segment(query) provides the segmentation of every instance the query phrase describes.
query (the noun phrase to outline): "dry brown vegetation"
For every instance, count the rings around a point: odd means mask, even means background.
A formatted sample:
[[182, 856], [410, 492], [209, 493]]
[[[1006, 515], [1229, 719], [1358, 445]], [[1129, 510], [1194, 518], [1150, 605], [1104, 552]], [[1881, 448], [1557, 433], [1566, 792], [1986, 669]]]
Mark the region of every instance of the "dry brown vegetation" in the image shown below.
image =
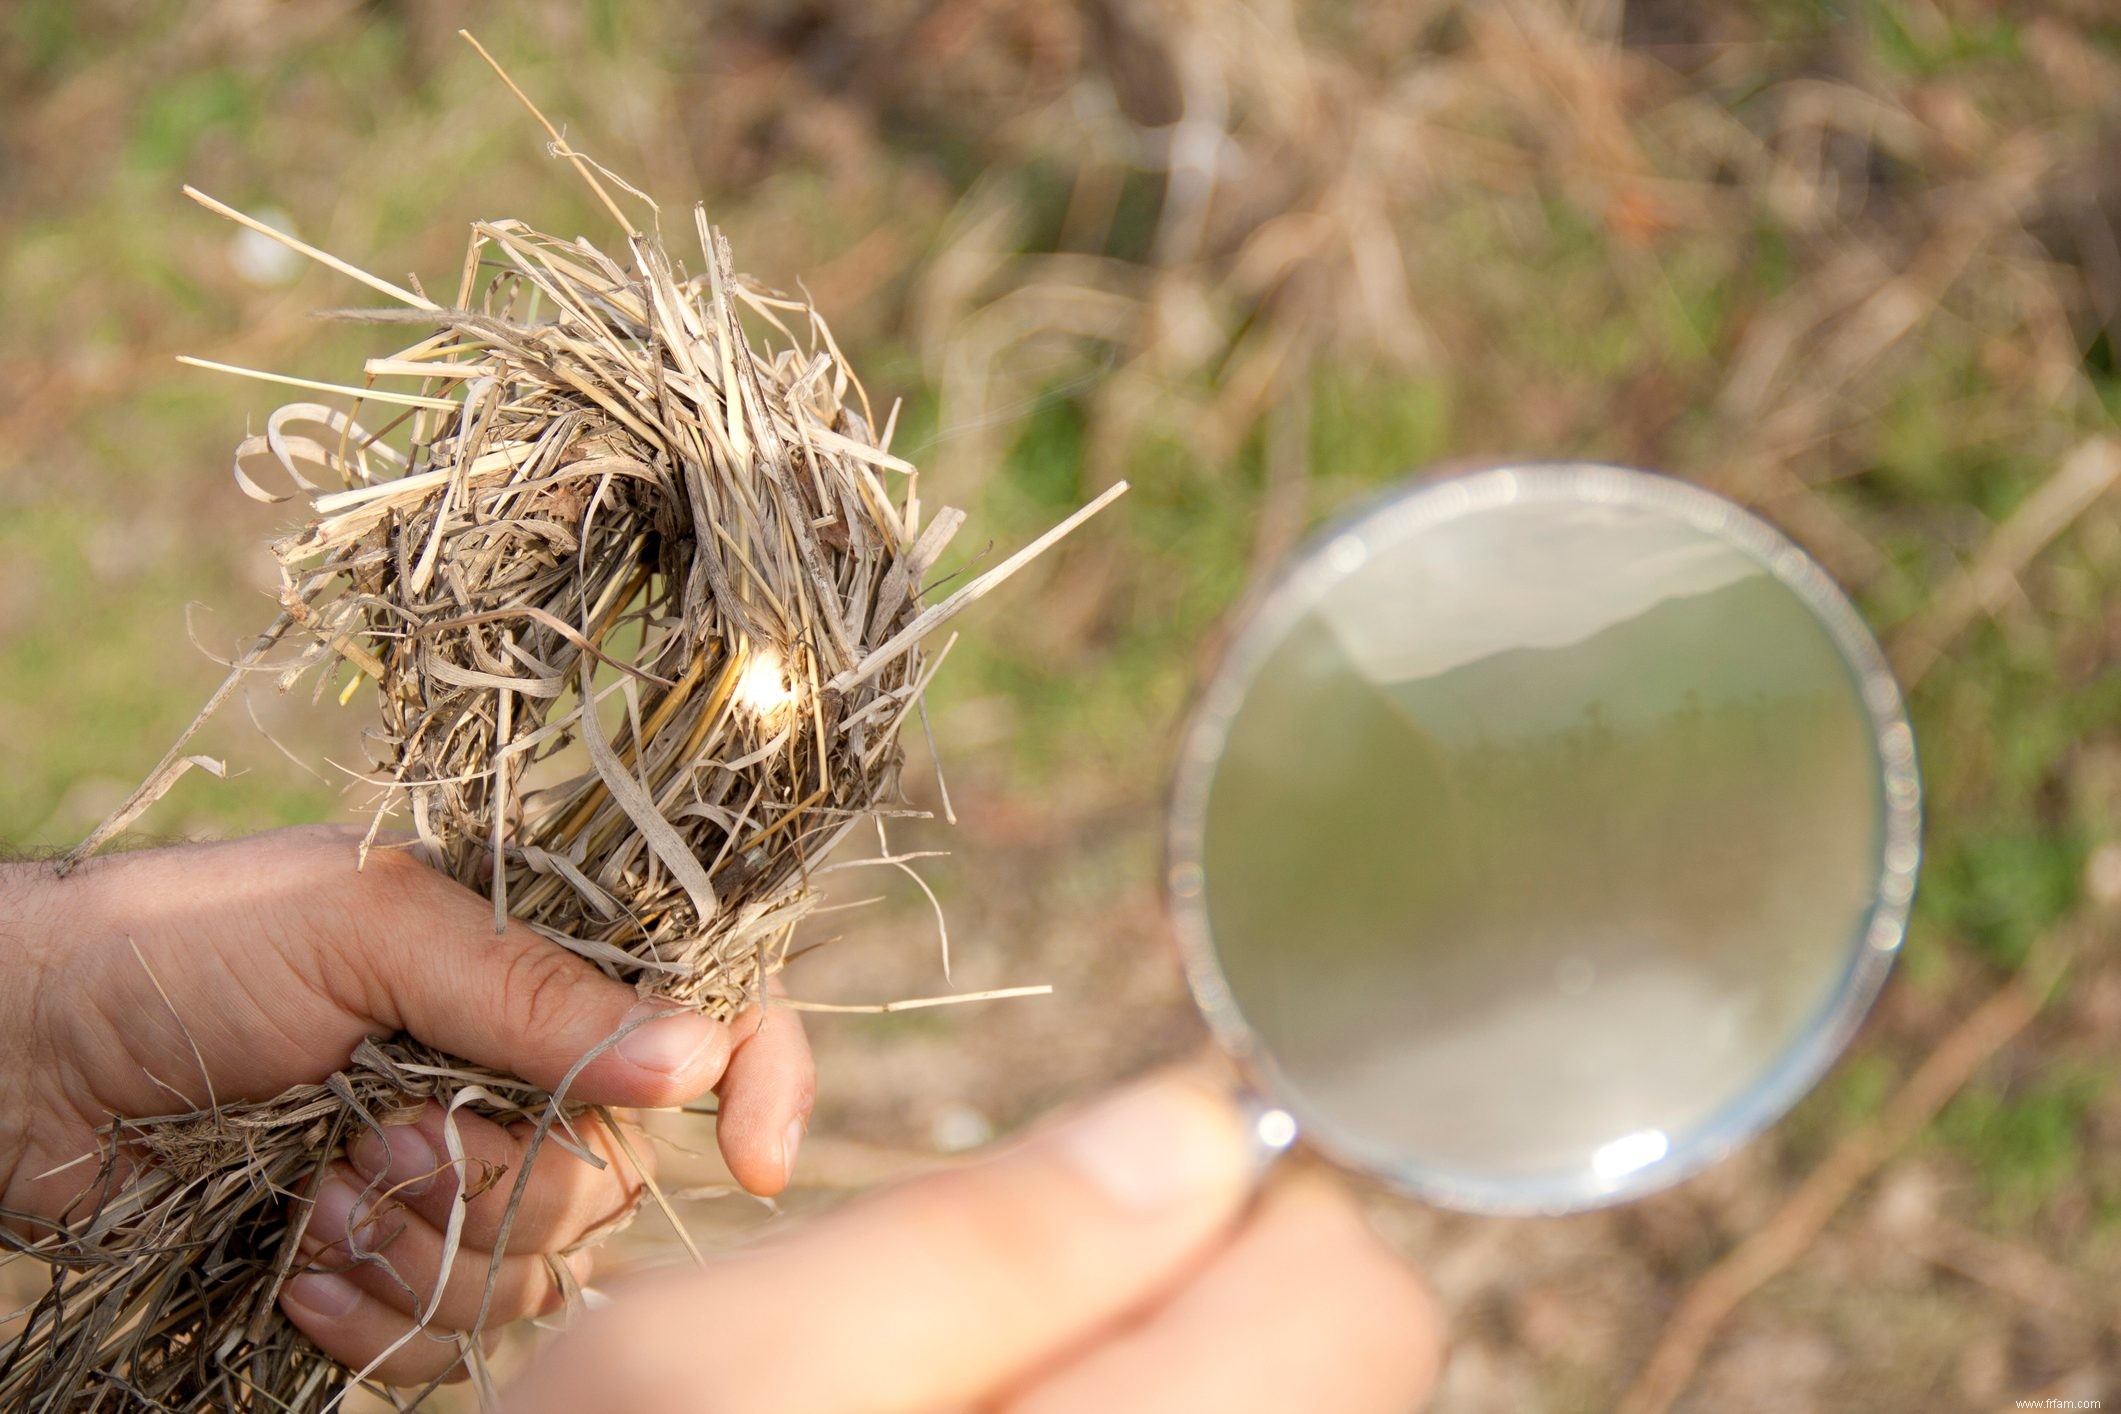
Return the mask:
[[[826, 1076], [811, 1178], [828, 1193], [913, 1163], [1198, 1040], [1163, 948], [1153, 883], [1158, 779], [1187, 683], [1241, 586], [1325, 510], [1415, 463], [1506, 454], [1612, 457], [1690, 475], [1755, 505], [1806, 543], [1856, 592], [1911, 684], [1933, 815], [1923, 896], [1905, 964], [1851, 1058], [1779, 1132], [1674, 1193], [1616, 1213], [1542, 1222], [1471, 1221], [1391, 1206], [1382, 1217], [1425, 1260], [1457, 1323], [1442, 1409], [1609, 1409], [1633, 1389], [1694, 1409], [1997, 1409], [2020, 1397], [2121, 1398], [2121, 1093], [2110, 1083], [2121, 1022], [2121, 381], [2121, 35], [2105, 5], [1923, 0], [1688, 6], [1653, 1], [1124, 5], [1114, 0], [885, 0], [845, 8], [750, 1], [716, 7], [320, 3], [281, 11], [225, 0], [195, 6], [18, 4], [0, 108], [1, 375], [0, 650], [0, 829], [15, 840], [65, 844], [104, 812], [210, 682], [171, 606], [205, 598], [201, 635], [222, 648], [251, 622], [268, 514], [232, 509], [219, 477], [232, 430], [266, 403], [168, 364], [174, 352], [324, 374], [362, 346], [305, 319], [339, 292], [243, 264], [223, 228], [177, 203], [180, 178], [239, 200], [267, 194], [316, 243], [437, 269], [466, 220], [514, 212], [557, 231], [596, 230], [449, 37], [469, 20], [590, 148], [678, 207], [699, 193], [770, 284], [805, 283], [874, 387], [909, 396], [897, 446], [1006, 545], [1123, 475], [1137, 484], [1124, 513], [1031, 570], [1034, 623], [972, 615], [937, 707], [961, 828], [936, 872], [966, 986], [1051, 981], [1057, 997], [973, 1016], [856, 1020], [817, 1028]], [[912, 895], [792, 972], [812, 995], [863, 999], [933, 989], [933, 923]], [[163, 833], [248, 828], [346, 807], [233, 735], [216, 750], [256, 765], [238, 782], [185, 784], [146, 825]], [[337, 728], [261, 698], [275, 733], [323, 751]], [[723, 1203], [703, 1220], [741, 1229], [753, 1210]]]

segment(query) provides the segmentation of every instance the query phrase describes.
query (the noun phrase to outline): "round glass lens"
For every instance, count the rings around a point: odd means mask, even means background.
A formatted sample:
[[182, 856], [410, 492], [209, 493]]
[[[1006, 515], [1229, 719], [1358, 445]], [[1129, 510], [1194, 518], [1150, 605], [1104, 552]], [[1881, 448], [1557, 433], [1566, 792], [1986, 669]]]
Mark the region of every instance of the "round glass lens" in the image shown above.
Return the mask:
[[1171, 888], [1197, 993], [1216, 1027], [1328, 1154], [1437, 1201], [1490, 1210], [1558, 1210], [1606, 1202], [1676, 1180], [1769, 1122], [1819, 1076], [1869, 1003], [1900, 937], [1915, 859], [1913, 746], [1877, 649], [1840, 593], [1789, 543], [1735, 506], [1678, 483], [1610, 468], [1515, 468], [1420, 488], [1325, 536], [1243, 627], [1190, 732], [1174, 810]]

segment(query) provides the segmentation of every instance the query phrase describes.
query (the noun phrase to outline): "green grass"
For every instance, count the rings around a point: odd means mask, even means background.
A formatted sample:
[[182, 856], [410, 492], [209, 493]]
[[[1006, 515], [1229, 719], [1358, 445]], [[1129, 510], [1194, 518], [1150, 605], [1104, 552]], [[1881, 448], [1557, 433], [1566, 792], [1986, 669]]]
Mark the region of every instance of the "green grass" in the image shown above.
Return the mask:
[[[1015, 726], [1007, 768], [1026, 790], [1090, 765], [1100, 779], [1161, 778], [1163, 753], [1190, 690], [1192, 661], [1201, 637], [1242, 591], [1248, 558], [1257, 474], [1229, 478], [1214, 475], [1169, 435], [1150, 433], [1133, 447], [1126, 470], [1134, 488], [1098, 527], [1115, 565], [1099, 615], [1083, 641], [1059, 653], [1035, 624], [1018, 624], [1017, 615], [1038, 616], [1036, 605], [996, 608], [957, 648], [935, 694], [939, 706], [998, 696], [1008, 702]], [[1031, 413], [980, 497], [959, 564], [993, 541], [981, 564], [1030, 538], [1086, 498], [1080, 472], [1084, 409], [1064, 395], [1046, 400]]]
[[[411, 27], [384, 5], [258, 47], [200, 41], [183, 4], [147, 4], [126, 21], [62, 0], [20, 0], [0, 15], [0, 64], [20, 81], [0, 120], [26, 120], [65, 91], [84, 106], [79, 140], [28, 153], [0, 241], [0, 372], [81, 382], [134, 359], [116, 386], [6, 449], [0, 484], [0, 840], [52, 845], [93, 818], [79, 789], [123, 790], [149, 766], [217, 677], [184, 639], [183, 602], [210, 600], [209, 641], [222, 649], [268, 613], [253, 575], [275, 517], [242, 504], [225, 477], [228, 448], [275, 399], [166, 362], [255, 337], [251, 361], [334, 377], [383, 346], [361, 331], [311, 325], [300, 310], [356, 301], [346, 283], [312, 272], [291, 290], [250, 291], [224, 267], [226, 229], [175, 194], [190, 179], [242, 204], [280, 203], [311, 234], [385, 274], [451, 282], [465, 220], [514, 213], [563, 231], [605, 229], [469, 55], [408, 62]], [[1629, 247], [1521, 119], [1488, 107], [1440, 118], [1436, 142], [1468, 135], [1526, 153], [1525, 187], [1449, 176], [1404, 236], [1435, 360], [1402, 368], [1337, 335], [1307, 374], [1310, 524], [1429, 461], [1507, 453], [1651, 460], [1681, 473], [1714, 464], [1738, 436], [1714, 411], [1731, 356], [1750, 329], [1819, 274], [1832, 242], [1727, 171], [1693, 172], [1716, 199], [1717, 225]], [[1029, 580], [1090, 601], [1078, 624], [1049, 632], [1030, 596], [982, 607], [937, 686], [938, 714], [999, 702], [1009, 728], [982, 760], [1008, 790], [1035, 801], [1086, 779], [1152, 827], [1165, 760], [1207, 636], [1252, 574], [1265, 479], [1258, 431], [1212, 461], [1185, 412], [1218, 390], [1215, 362], [1184, 373], [1119, 459], [1136, 490]], [[1941, 996], [1992, 984], [2078, 908], [2088, 851], [2121, 832], [2121, 804], [2095, 788], [2088, 762], [2115, 747], [2121, 692], [2110, 627], [2121, 590], [2109, 515], [2038, 558], [2000, 622], [1970, 629], [1913, 694], [1929, 798], [1928, 855], [1905, 981]], [[955, 200], [992, 171], [1024, 194], [1023, 250], [1053, 247], [1081, 154], [1040, 138], [1037, 115], [989, 122], [999, 85], [939, 99], [843, 95], [856, 137], [815, 141], [757, 114], [767, 172], [734, 188], [711, 165], [734, 141], [709, 106], [664, 141], [698, 189], [660, 192], [675, 219], [698, 194], [741, 235], [739, 258], [782, 283], [886, 227], [908, 254], [842, 332], [881, 406], [904, 394], [898, 446], [922, 458], [939, 432], [929, 353], [912, 347], [907, 315]], [[1890, 632], [1930, 605], [2079, 439], [2121, 418], [2121, 386], [2110, 341], [2090, 341], [2084, 396], [2036, 396], [2006, 372], [2024, 331], [1986, 316], [2031, 248], [1984, 254], [1959, 301], [1887, 357], [1877, 397], [1802, 464], [1826, 510], [1877, 551], [1883, 567], [1857, 587], [1872, 621]], [[2021, 20], [1979, 7], [1781, 0], [1737, 20], [1774, 71], [1729, 84], [1716, 98], [1732, 121], [1769, 128], [1792, 74], [1837, 72], [1896, 103], [1953, 99], [1991, 126], [2026, 120], [2052, 100]], [[633, 87], [705, 104], [719, 50], [655, 6], [602, 0], [585, 11], [538, 4], [481, 16], [482, 35], [568, 127], [631, 171]], [[2074, 1072], [1962, 1098], [1935, 1140], [2004, 1210], [2033, 1210], [2070, 1182], [2090, 1081]], [[1065, 378], [1015, 424], [999, 463], [953, 490], [975, 514], [949, 570], [991, 542], [990, 563], [1081, 501], [1092, 384]], [[242, 829], [339, 813], [344, 802], [258, 743], [239, 714], [209, 742], [247, 773], [185, 782], [149, 830]], [[1795, 1115], [1789, 1142], [1802, 1151], [1874, 1116], [1901, 1056], [1860, 1055]], [[1877, 217], [1919, 225], [1967, 171], [1878, 148], [1865, 156], [1885, 203], [1925, 197]], [[1155, 174], [1128, 170], [1101, 251], [1123, 261], [1150, 256], [1161, 204]], [[1327, 22], [1359, 75], [1361, 21], [1349, 5]], [[2104, 21], [2081, 26], [2088, 44], [2121, 47]]]
[[1326, 365], [1314, 378], [1309, 454], [1320, 500], [1329, 503], [1371, 492], [1412, 470], [1442, 457], [1454, 444], [1451, 390], [1443, 378], [1395, 376], [1369, 369]]
[[[1934, 1144], [1965, 1157], [1977, 1173], [1995, 1219], [2006, 1224], [2024, 1223], [2066, 1188], [2078, 1185], [2085, 1178], [2087, 1154], [2083, 1132], [2089, 1109], [2111, 1081], [2101, 1069], [2074, 1067], [2045, 1071], [2009, 1091], [1992, 1085], [1978, 1085], [1961, 1094], [1940, 1117], [1934, 1133]], [[2110, 1203], [2116, 1195], [2109, 1191], [2098, 1196]]]
[[[179, 558], [133, 574], [126, 565], [126, 530], [110, 527], [85, 508], [61, 503], [34, 506], [0, 521], [0, 552], [18, 594], [26, 594], [22, 621], [0, 640], [0, 671], [14, 687], [0, 717], [11, 740], [35, 746], [11, 754], [10, 769], [0, 773], [0, 840], [40, 845], [61, 844], [125, 793], [187, 723], [221, 671], [189, 648], [182, 605], [198, 592], [199, 560]], [[181, 786], [158, 830], [185, 833], [248, 829], [324, 818], [336, 808], [336, 787], [317, 783], [256, 739], [240, 709], [204, 746], [228, 757], [237, 775], [222, 783], [199, 776]], [[266, 603], [246, 593], [198, 619], [203, 642], [226, 652]], [[93, 783], [94, 809], [53, 815], [83, 783]]]

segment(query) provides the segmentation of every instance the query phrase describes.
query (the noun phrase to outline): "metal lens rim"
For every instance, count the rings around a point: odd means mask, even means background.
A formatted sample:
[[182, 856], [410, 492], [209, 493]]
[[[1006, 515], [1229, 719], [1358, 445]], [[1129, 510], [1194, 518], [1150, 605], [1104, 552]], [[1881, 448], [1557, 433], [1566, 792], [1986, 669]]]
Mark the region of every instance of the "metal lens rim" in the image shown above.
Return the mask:
[[[1905, 934], [1920, 856], [1920, 789], [1914, 743], [1902, 696], [1879, 645], [1848, 598], [1819, 565], [1779, 531], [1733, 502], [1684, 482], [1634, 469], [1585, 463], [1504, 465], [1397, 489], [1325, 528], [1305, 544], [1241, 613], [1237, 630], [1201, 692], [1183, 733], [1167, 814], [1165, 895], [1189, 986], [1216, 1040], [1255, 1087], [1294, 1116], [1309, 1147], [1404, 1194], [1457, 1210], [1497, 1214], [1559, 1213], [1608, 1206], [1667, 1187], [1717, 1161], [1773, 1123], [1818, 1082], [1847, 1044], [1874, 1002]], [[1311, 1107], [1246, 1021], [1222, 971], [1208, 925], [1203, 854], [1206, 806], [1228, 730], [1265, 659], [1304, 614], [1377, 552], [1469, 514], [1530, 500], [1633, 506], [1661, 510], [1745, 553], [1792, 590], [1831, 635], [1870, 720], [1882, 825], [1872, 909], [1830, 1001], [1759, 1080], [1691, 1133], [1673, 1135], [1665, 1156], [1614, 1180], [1589, 1171], [1506, 1178], [1433, 1166], [1376, 1151]]]

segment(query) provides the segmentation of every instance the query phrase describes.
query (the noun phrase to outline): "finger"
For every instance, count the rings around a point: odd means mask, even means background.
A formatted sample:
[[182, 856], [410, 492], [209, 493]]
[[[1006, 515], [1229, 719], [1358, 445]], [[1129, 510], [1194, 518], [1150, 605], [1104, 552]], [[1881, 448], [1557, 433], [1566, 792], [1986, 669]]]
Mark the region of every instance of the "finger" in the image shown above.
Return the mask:
[[[383, 1125], [381, 1136], [365, 1130], [348, 1149], [354, 1170], [438, 1229], [446, 1229], [460, 1184], [467, 1193], [461, 1240], [467, 1248], [489, 1253], [499, 1238], [528, 1149], [529, 1125], [504, 1126], [459, 1109], [453, 1120], [465, 1158], [460, 1166], [450, 1159], [446, 1131], [451, 1119], [439, 1105], [429, 1104], [412, 1125]], [[508, 1232], [508, 1251], [532, 1254], [569, 1247], [633, 1211], [644, 1183], [634, 1160], [652, 1166], [652, 1147], [636, 1138], [627, 1152], [594, 1115], [576, 1117], [574, 1132], [606, 1164], [601, 1170], [561, 1145], [555, 1132], [540, 1147]]]
[[795, 1160], [815, 1099], [816, 1069], [800, 1017], [792, 1008], [769, 1003], [763, 1008], [750, 1008], [731, 1022], [735, 1045], [718, 1092], [717, 1140], [730, 1172], [749, 1191], [762, 1197], [779, 1193], [791, 1179]]
[[1434, 1300], [1412, 1271], [1375, 1237], [1344, 1190], [1321, 1177], [1307, 1176], [1272, 1188], [1229, 1248], [1156, 1310], [1112, 1338], [1099, 1340], [1001, 1407], [1005, 1414], [1055, 1414], [1092, 1409], [1108, 1414], [1272, 1414], [1291, 1409], [1330, 1409], [1345, 1414], [1401, 1414], [1417, 1406], [1434, 1386], [1442, 1361], [1442, 1320]]
[[454, 1331], [414, 1330], [413, 1320], [365, 1293], [341, 1273], [319, 1272], [296, 1276], [283, 1287], [279, 1300], [280, 1309], [294, 1325], [327, 1354], [353, 1370], [365, 1370], [386, 1348], [398, 1347], [369, 1373], [370, 1377], [392, 1385], [420, 1385], [439, 1378], [453, 1382], [466, 1377]]
[[[430, 1324], [445, 1329], [467, 1329], [479, 1322], [483, 1307], [488, 1328], [560, 1309], [564, 1292], [543, 1256], [527, 1252], [495, 1259], [488, 1253], [462, 1247], [448, 1255], [444, 1232], [398, 1204], [363, 1192], [363, 1182], [350, 1168], [336, 1166], [316, 1193], [309, 1227], [304, 1236], [301, 1259], [308, 1268], [342, 1272], [360, 1291], [405, 1316], [427, 1315]], [[587, 1281], [592, 1268], [589, 1252], [563, 1256], [578, 1283]], [[440, 1300], [430, 1307], [438, 1282], [442, 1288]]]
[[[1020, 1371], [1043, 1363], [1169, 1284], [1223, 1236], [1251, 1185], [1251, 1162], [1239, 1119], [1225, 1097], [1192, 1080], [1166, 1076], [1145, 1083], [979, 1162], [907, 1183], [771, 1243], [764, 1243], [584, 1321], [517, 1386], [518, 1409], [538, 1414], [598, 1406], [646, 1410], [898, 1411], [956, 1407], [987, 1395]], [[702, 1362], [695, 1357], [701, 1330], [745, 1358]]]
[[573, 1078], [566, 1095], [580, 1101], [631, 1107], [664, 1107], [689, 1102], [719, 1081], [730, 1052], [729, 1028], [709, 1017], [659, 1001], [642, 1001], [633, 990], [518, 923], [495, 933], [491, 903], [400, 850], [376, 850], [356, 874], [351, 839], [320, 835], [311, 847], [331, 856], [330, 866], [311, 871], [323, 888], [304, 916], [319, 933], [325, 985], [365, 1015], [457, 1055], [555, 1090], [586, 1054], [611, 1042]]

